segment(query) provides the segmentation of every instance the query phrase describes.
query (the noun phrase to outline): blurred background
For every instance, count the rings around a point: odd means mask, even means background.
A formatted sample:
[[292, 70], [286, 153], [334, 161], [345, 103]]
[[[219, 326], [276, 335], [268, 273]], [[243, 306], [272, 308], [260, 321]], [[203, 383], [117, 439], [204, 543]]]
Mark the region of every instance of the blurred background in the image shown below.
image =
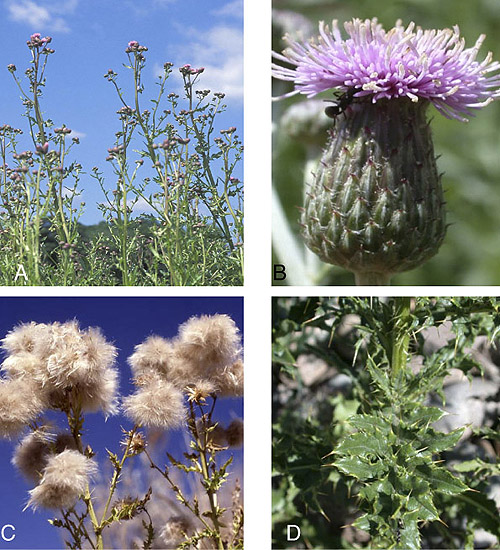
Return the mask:
[[[445, 119], [432, 106], [429, 110], [439, 171], [444, 173], [442, 180], [447, 206], [447, 236], [438, 254], [418, 269], [397, 275], [391, 280], [393, 285], [497, 285], [500, 280], [500, 104], [496, 102], [481, 110], [467, 123]], [[321, 263], [303, 244], [299, 231], [298, 221], [304, 185], [314, 169], [322, 148], [326, 145], [327, 132], [333, 121], [324, 115], [324, 98], [332, 98], [331, 92], [312, 100], [299, 96], [273, 103], [273, 263], [286, 264], [287, 279], [273, 284], [318, 285], [354, 285], [354, 275], [340, 268]], [[318, 34], [318, 21], [339, 19], [339, 27], [354, 17], [363, 19], [377, 17], [386, 29], [393, 27], [396, 20], [400, 18], [405, 26], [412, 21], [425, 29], [448, 28], [458, 24], [467, 48], [473, 47], [480, 34], [487, 34], [477, 59], [480, 63], [491, 50], [494, 60], [500, 60], [500, 6], [497, 0], [440, 0], [380, 0], [375, 2], [368, 0], [273, 0], [273, 51], [281, 52], [285, 46], [281, 37], [286, 33], [307, 39]], [[292, 90], [292, 84], [273, 80], [273, 98]]]

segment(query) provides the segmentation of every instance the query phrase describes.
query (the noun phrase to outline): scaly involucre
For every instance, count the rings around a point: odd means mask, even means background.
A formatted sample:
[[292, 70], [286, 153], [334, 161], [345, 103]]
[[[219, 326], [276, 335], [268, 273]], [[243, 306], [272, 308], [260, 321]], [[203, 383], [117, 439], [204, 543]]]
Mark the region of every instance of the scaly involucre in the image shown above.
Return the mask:
[[52, 509], [66, 509], [75, 505], [80, 495], [84, 493], [90, 478], [96, 473], [97, 467], [91, 460], [75, 450], [66, 450], [61, 453], [51, 457], [43, 471], [43, 475], [39, 485], [29, 492], [30, 496], [28, 505], [34, 509], [41, 507]]
[[282, 54], [272, 52], [275, 59], [296, 66], [290, 69], [273, 63], [273, 77], [295, 83], [295, 90], [284, 97], [300, 93], [312, 97], [321, 92], [332, 89], [343, 91], [354, 90], [354, 97], [370, 97], [373, 103], [380, 100], [406, 97], [416, 102], [420, 99], [429, 100], [446, 117], [464, 121], [477, 109], [500, 97], [500, 74], [495, 74], [500, 68], [500, 63], [493, 61], [490, 52], [482, 62], [475, 61], [485, 36], [481, 34], [473, 48], [467, 48], [458, 28], [437, 30], [423, 30], [412, 22], [405, 28], [399, 20], [391, 31], [385, 31], [375, 18], [365, 20], [355, 19], [344, 24], [349, 39], [343, 40], [336, 19], [332, 24], [332, 29], [320, 21], [318, 38], [305, 43], [285, 37], [288, 47]]
[[143, 426], [156, 427], [167, 429], [172, 429], [182, 425], [185, 418], [185, 410], [183, 402], [183, 394], [179, 389], [169, 382], [165, 380], [158, 379], [151, 383], [140, 387], [137, 392], [123, 399], [123, 409], [126, 415], [136, 423]]

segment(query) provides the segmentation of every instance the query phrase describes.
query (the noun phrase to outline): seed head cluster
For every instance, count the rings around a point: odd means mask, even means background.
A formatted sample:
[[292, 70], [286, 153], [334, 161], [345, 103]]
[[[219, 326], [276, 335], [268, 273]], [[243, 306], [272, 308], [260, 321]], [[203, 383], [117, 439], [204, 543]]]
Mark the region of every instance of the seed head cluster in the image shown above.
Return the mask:
[[184, 393], [192, 400], [198, 401], [206, 399], [209, 395], [218, 395], [226, 397], [243, 395], [243, 364], [241, 360], [241, 340], [238, 329], [232, 319], [226, 315], [193, 317], [179, 327], [178, 336], [170, 341], [159, 336], [152, 336], [136, 347], [134, 353], [129, 359], [137, 389], [135, 393], [123, 399], [123, 410], [136, 424], [170, 429], [179, 426], [185, 418]]
[[118, 382], [118, 374], [114, 365], [116, 356], [116, 348], [106, 340], [98, 329], [92, 328], [81, 330], [77, 321], [50, 324], [34, 323], [22, 324], [12, 330], [2, 341], [2, 347], [7, 355], [0, 368], [6, 375], [0, 382], [0, 434], [4, 436], [14, 435], [20, 432], [42, 412], [46, 409], [67, 410], [76, 406], [85, 411], [95, 411], [101, 409], [107, 413], [116, 412], [116, 393]]

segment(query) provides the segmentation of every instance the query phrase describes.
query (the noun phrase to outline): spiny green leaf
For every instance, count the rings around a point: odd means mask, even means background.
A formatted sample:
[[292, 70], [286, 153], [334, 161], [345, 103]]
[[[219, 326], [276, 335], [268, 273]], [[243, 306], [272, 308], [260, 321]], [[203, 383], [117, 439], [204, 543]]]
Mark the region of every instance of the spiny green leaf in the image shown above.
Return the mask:
[[439, 519], [439, 515], [437, 510], [433, 504], [431, 492], [426, 494], [421, 494], [417, 496], [411, 497], [408, 502], [408, 510], [417, 512], [420, 520], [434, 521]]
[[439, 492], [450, 495], [454, 495], [459, 494], [467, 490], [468, 488], [465, 484], [446, 470], [440, 467], [418, 466], [417, 467], [414, 472], [419, 475], [429, 482], [432, 489]]
[[437, 407], [422, 407], [417, 404], [411, 404], [413, 407], [417, 407], [417, 410], [409, 416], [406, 422], [407, 425], [410, 426], [417, 424], [421, 424], [426, 425], [435, 422], [444, 416], [446, 412]]
[[348, 423], [359, 430], [371, 433], [375, 430], [380, 430], [384, 434], [388, 434], [390, 430], [390, 423], [385, 419], [379, 416], [371, 415], [356, 415], [348, 418]]
[[385, 469], [383, 463], [379, 461], [375, 464], [369, 464], [365, 462], [359, 457], [346, 457], [336, 460], [332, 465], [334, 466], [344, 473], [363, 481], [377, 477], [381, 475]]
[[417, 512], [403, 515], [403, 522], [404, 526], [400, 529], [399, 536], [399, 547], [408, 550], [420, 550], [420, 535], [417, 522]]
[[435, 453], [454, 448], [463, 434], [464, 428], [460, 428], [447, 434], [435, 431], [431, 429], [427, 430], [425, 437], [422, 440], [423, 445], [427, 446], [429, 451]]
[[346, 436], [337, 447], [336, 452], [341, 454], [352, 455], [357, 455], [365, 457], [368, 455], [377, 455], [382, 457], [387, 456], [391, 452], [387, 444], [382, 435], [369, 435], [359, 432]]

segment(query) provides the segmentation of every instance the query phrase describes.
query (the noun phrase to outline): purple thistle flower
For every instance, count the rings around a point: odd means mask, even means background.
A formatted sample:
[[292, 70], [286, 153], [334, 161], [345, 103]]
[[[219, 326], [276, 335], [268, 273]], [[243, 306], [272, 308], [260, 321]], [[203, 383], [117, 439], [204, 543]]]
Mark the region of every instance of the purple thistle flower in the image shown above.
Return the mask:
[[491, 51], [481, 63], [475, 60], [486, 35], [480, 35], [473, 48], [465, 48], [465, 40], [460, 37], [459, 28], [436, 30], [423, 30], [412, 22], [405, 28], [399, 20], [391, 31], [385, 31], [375, 18], [365, 20], [355, 19], [343, 25], [349, 36], [348, 40], [343, 40], [335, 19], [332, 24], [332, 30], [321, 21], [319, 25], [319, 37], [304, 44], [285, 36], [288, 47], [282, 54], [273, 52], [273, 57], [279, 61], [292, 64], [295, 68], [288, 68], [272, 63], [272, 73], [275, 78], [294, 82], [295, 90], [278, 98], [288, 97], [299, 93], [311, 97], [330, 89], [337, 89], [345, 92], [355, 89], [354, 98], [371, 98], [373, 103], [383, 99], [393, 99], [406, 97], [415, 103], [422, 99], [430, 101], [444, 116], [464, 121], [478, 109], [500, 97], [500, 63], [492, 61]]

